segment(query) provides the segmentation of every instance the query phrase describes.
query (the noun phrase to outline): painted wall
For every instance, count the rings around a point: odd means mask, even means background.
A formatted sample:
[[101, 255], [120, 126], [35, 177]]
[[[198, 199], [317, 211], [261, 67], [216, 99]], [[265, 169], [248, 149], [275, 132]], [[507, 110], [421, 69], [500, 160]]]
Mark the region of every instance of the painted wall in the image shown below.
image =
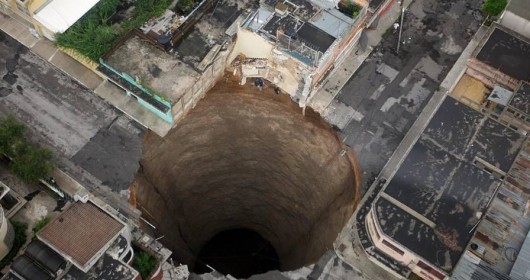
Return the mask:
[[[437, 280], [438, 278], [416, 265], [420, 260], [428, 265], [427, 261], [422, 259], [414, 253], [384, 234], [378, 224], [375, 214], [375, 210], [372, 208], [368, 213], [366, 217], [366, 224], [369, 235], [375, 247], [395, 260], [408, 267], [416, 274], [425, 279], [429, 279]], [[383, 240], [391, 244], [403, 252], [403, 254], [398, 253], [393, 249], [383, 243]], [[444, 280], [448, 280], [449, 276], [445, 276]], [[431, 265], [432, 269], [436, 267]], [[436, 270], [443, 274], [440, 270]]]
[[526, 37], [530, 39], [530, 21], [519, 16], [509, 11], [505, 11], [501, 17], [500, 24]]
[[228, 58], [228, 61], [231, 62], [240, 54], [244, 54], [248, 58], [260, 58], [269, 59], [271, 56], [272, 50], [274, 47], [272, 43], [252, 31], [246, 30], [238, 26], [237, 35], [237, 39], [234, 47]]
[[41, 36], [43, 36], [51, 40], [54, 40], [54, 33], [48, 30], [39, 22], [33, 18], [35, 13], [40, 7], [48, 1], [46, 0], [28, 0], [24, 3], [21, 3], [15, 0], [0, 0], [9, 10], [17, 15], [31, 24], [36, 32]]
[[4, 258], [7, 255], [11, 249], [13, 244], [14, 238], [14, 230], [10, 222], [5, 217], [3, 208], [0, 207], [0, 223], [1, 221], [0, 228], [0, 259]]

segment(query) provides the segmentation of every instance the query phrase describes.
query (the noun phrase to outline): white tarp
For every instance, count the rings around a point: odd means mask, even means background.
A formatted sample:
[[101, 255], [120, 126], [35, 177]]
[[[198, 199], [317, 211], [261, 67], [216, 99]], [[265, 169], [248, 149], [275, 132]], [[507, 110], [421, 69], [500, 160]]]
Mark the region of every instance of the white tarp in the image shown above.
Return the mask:
[[61, 33], [65, 31], [78, 20], [96, 4], [100, 1], [98, 0], [51, 0], [43, 7], [38, 10], [34, 17], [38, 21], [46, 28], [55, 33]]

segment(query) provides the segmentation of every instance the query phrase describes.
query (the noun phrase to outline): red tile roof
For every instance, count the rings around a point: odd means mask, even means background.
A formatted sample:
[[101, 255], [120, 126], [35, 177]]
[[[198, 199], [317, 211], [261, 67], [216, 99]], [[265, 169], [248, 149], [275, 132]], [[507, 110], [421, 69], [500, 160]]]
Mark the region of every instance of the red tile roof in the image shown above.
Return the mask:
[[61, 254], [69, 257], [79, 265], [81, 270], [94, 258], [97, 253], [114, 240], [119, 232], [123, 229], [124, 225], [114, 218], [90, 202], [86, 203], [76, 202], [67, 209], [59, 216], [40, 231], [38, 237], [46, 243], [54, 248]]

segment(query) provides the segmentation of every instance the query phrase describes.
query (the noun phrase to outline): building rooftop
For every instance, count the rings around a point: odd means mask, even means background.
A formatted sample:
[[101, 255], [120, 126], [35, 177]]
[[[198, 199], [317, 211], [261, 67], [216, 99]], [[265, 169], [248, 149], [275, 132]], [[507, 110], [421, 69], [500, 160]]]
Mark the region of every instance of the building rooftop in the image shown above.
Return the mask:
[[117, 70], [127, 74], [136, 80], [139, 80], [141, 84], [149, 89], [153, 90], [158, 94], [167, 99], [172, 103], [177, 100], [193, 85], [200, 74], [190, 66], [180, 59], [165, 52], [137, 36], [132, 36], [110, 55], [106, 60], [108, 64]]
[[510, 273], [510, 277], [515, 280], [526, 280], [530, 279], [530, 232], [526, 237], [524, 242], [518, 254], [517, 253], [517, 258], [512, 268]]
[[[358, 17], [350, 17], [339, 9], [334, 1], [318, 0], [294, 0], [290, 1], [278, 0], [267, 0], [261, 2], [261, 7], [252, 12], [242, 24], [242, 27], [246, 28], [263, 35], [270, 40], [275, 41], [279, 48], [300, 61], [310, 66], [317, 66], [324, 53], [329, 51], [335, 41], [343, 39], [346, 33], [351, 31]], [[356, 5], [362, 8], [357, 2]]]
[[90, 202], [84, 203], [76, 202], [63, 212], [39, 232], [38, 238], [55, 250], [68, 260], [71, 261], [83, 271], [87, 271], [92, 265], [98, 257], [118, 236], [126, 226]]
[[388, 219], [388, 213], [379, 216], [380, 220], [386, 220], [386, 225], [383, 231], [394, 239], [433, 264], [449, 272], [453, 268], [471, 236], [470, 231], [478, 221], [476, 213], [483, 210], [497, 183], [492, 176], [467, 163], [460, 161], [454, 157], [430, 143], [420, 140], [414, 146], [394, 177], [386, 188], [384, 192], [419, 214], [434, 224], [428, 230], [423, 227], [415, 227], [419, 220], [410, 213], [403, 211], [403, 215], [395, 215], [393, 219]]
[[471, 251], [482, 259], [494, 270], [508, 275], [514, 264], [517, 253], [522, 246], [526, 236], [530, 227], [530, 221], [525, 213], [528, 201], [528, 198], [521, 194], [521, 192], [514, 189], [505, 184], [500, 189], [484, 218], [478, 227], [473, 238], [471, 240], [471, 244], [475, 244], [476, 249], [470, 248]]
[[459, 257], [460, 252], [456, 251], [448, 250], [440, 238], [438, 238], [434, 229], [428, 225], [384, 198], [380, 197], [375, 203], [375, 208], [382, 231], [387, 235], [393, 239], [438, 267], [450, 269]]
[[106, 252], [98, 261], [91, 270], [85, 273], [75, 267], [71, 267], [67, 273], [60, 279], [65, 280], [90, 280], [94, 279], [117, 280], [132, 280], [137, 278], [138, 272], [122, 261], [114, 258], [108, 254]]
[[37, 263], [48, 271], [55, 274], [56, 272], [66, 264], [66, 261], [57, 253], [53, 250], [47, 246], [41, 241], [35, 238], [27, 247], [24, 254], [29, 257]]
[[312, 18], [311, 18], [309, 22], [319, 29], [336, 38], [337, 38], [345, 32], [351, 29], [353, 25], [353, 20], [342, 13], [336, 9], [329, 10], [322, 10]]
[[476, 56], [477, 59], [494, 68], [516, 79], [526, 81], [530, 80], [530, 44], [527, 39], [496, 26], [493, 30], [485, 43]]
[[506, 106], [513, 95], [514, 93], [511, 91], [500, 86], [496, 85], [495, 85], [491, 93], [486, 100], [491, 101], [503, 106]]
[[511, 280], [507, 275], [492, 269], [490, 265], [486, 262], [482, 260], [471, 252], [466, 250], [450, 278], [453, 280]]
[[510, 168], [518, 152], [524, 138], [522, 135], [511, 129], [489, 118], [487, 118], [478, 131], [465, 154], [466, 160], [471, 162], [476, 158], [482, 159], [504, 172], [507, 172]]
[[283, 33], [291, 37], [295, 37], [297, 31], [303, 24], [303, 22], [290, 15], [285, 16], [281, 17], [275, 14], [274, 14], [266, 24], [264, 25], [262, 30], [267, 33], [272, 37], [276, 37], [279, 32]]
[[[121, 42], [117, 48], [106, 54], [103, 58], [106, 64], [117, 71], [130, 77], [150, 92], [161, 97], [172, 105], [190, 91], [200, 77], [205, 65], [211, 64], [211, 57], [207, 56], [212, 49], [220, 50], [228, 37], [225, 33], [232, 23], [238, 19], [242, 11], [250, 3], [245, 3], [240, 0], [219, 3], [211, 14], [198, 18], [197, 22], [187, 27], [179, 40], [175, 40], [174, 46], [168, 42], [160, 43], [164, 36], [169, 40], [168, 30], [174, 30], [176, 26], [188, 26], [190, 19], [183, 23], [183, 18], [168, 10], [161, 18], [151, 20], [142, 27], [144, 34], [131, 34], [129, 38]], [[156, 107], [158, 102], [151, 99], [150, 104]], [[125, 88], [127, 81], [118, 81]], [[164, 111], [164, 105], [160, 105], [160, 110]], [[178, 30], [174, 34], [180, 34]]]
[[311, 23], [306, 22], [302, 26], [297, 32], [298, 38], [307, 45], [314, 49], [319, 51], [323, 53], [326, 52], [336, 39], [336, 38], [330, 35], [326, 32], [318, 28]]
[[447, 97], [386, 187], [376, 205], [383, 231], [391, 237], [431, 263], [449, 272], [453, 269], [467, 245], [477, 224], [500, 181], [481, 165], [476, 163], [477, 158], [484, 165], [496, 168], [503, 172], [507, 172], [516, 158], [524, 137], [511, 129], [449, 97]]
[[43, 269], [27, 256], [21, 255], [14, 260], [11, 266], [11, 271], [15, 274], [22, 277], [22, 279], [41, 280], [46, 280], [53, 279], [53, 276], [45, 270]]
[[530, 1], [526, 0], [509, 0], [506, 9], [506, 11], [509, 11], [527, 20], [530, 20]]
[[523, 82], [520, 87], [516, 90], [509, 104], [513, 107], [528, 115], [530, 115], [530, 84], [526, 82]]

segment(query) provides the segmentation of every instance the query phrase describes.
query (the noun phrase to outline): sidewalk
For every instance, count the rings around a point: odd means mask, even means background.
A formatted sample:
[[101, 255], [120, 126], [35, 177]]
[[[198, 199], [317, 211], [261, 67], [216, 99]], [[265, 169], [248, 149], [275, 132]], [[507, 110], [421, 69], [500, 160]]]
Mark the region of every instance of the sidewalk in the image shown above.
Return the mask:
[[161, 119], [153, 113], [140, 105], [121, 91], [116, 87], [109, 83], [101, 76], [94, 71], [96, 64], [93, 62], [89, 69], [89, 61], [86, 66], [68, 54], [57, 48], [54, 43], [46, 39], [34, 37], [30, 31], [30, 27], [24, 22], [15, 18], [0, 12], [0, 29], [29, 49], [33, 53], [39, 56], [53, 65], [73, 79], [92, 91], [97, 95], [128, 116], [142, 125], [150, 129], [157, 134], [162, 137], [168, 133], [172, 126]]
[[[373, 48], [378, 45], [387, 29], [391, 28], [393, 23], [399, 19], [401, 7], [399, 6], [398, 1], [394, 1], [386, 10], [384, 15], [380, 18], [376, 29], [367, 30], [363, 31], [368, 39], [368, 46], [366, 50], [362, 50], [359, 44], [353, 48], [341, 64], [336, 65], [324, 83], [311, 98], [308, 104], [316, 111], [320, 113], [329, 122], [334, 125], [340, 126], [355, 117], [356, 112], [350, 107], [340, 103], [334, 99], [347, 82], [355, 73], [372, 52]], [[411, 0], [405, 0], [403, 3], [405, 8], [413, 1]], [[345, 119], [344, 115], [352, 116], [349, 119]]]

